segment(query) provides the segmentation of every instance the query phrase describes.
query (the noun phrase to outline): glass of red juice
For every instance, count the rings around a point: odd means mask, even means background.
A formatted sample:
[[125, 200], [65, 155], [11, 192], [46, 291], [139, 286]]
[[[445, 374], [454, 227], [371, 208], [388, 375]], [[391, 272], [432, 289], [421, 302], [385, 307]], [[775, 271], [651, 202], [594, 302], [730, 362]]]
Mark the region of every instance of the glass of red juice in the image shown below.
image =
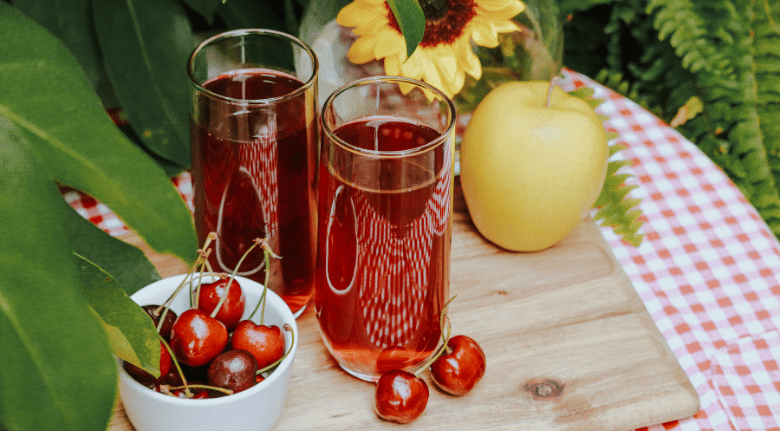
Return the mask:
[[393, 369], [413, 371], [435, 352], [441, 338], [440, 318], [448, 298], [451, 247], [454, 128], [456, 115], [454, 105], [443, 93], [420, 81], [405, 78], [378, 76], [356, 81], [338, 89], [323, 103], [321, 120], [322, 134], [319, 180], [319, 221], [315, 311], [324, 343], [341, 368], [354, 376], [367, 381], [376, 381], [383, 372]]
[[267, 269], [262, 249], [256, 246], [242, 261], [236, 273], [264, 284], [269, 275], [268, 286], [283, 298], [297, 317], [304, 310], [314, 292], [317, 224], [317, 163], [319, 148], [317, 85], [318, 63], [315, 54], [305, 43], [287, 34], [270, 30], [251, 29], [226, 32], [207, 39], [194, 50], [188, 62], [191, 99], [192, 182], [194, 199], [194, 219], [201, 245], [211, 231], [217, 234], [208, 260], [214, 271], [232, 273], [255, 239], [265, 238], [279, 259], [271, 259]]

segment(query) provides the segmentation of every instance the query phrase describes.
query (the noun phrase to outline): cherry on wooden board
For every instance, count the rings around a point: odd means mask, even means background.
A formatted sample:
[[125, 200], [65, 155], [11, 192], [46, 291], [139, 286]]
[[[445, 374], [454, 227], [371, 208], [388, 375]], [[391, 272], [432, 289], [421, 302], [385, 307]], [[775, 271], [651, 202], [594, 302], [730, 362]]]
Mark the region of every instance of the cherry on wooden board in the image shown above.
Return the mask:
[[375, 392], [375, 411], [379, 417], [386, 420], [403, 424], [411, 422], [418, 418], [426, 408], [430, 390], [424, 380], [414, 374], [400, 370], [392, 370], [383, 373], [377, 382]]
[[478, 344], [470, 337], [463, 335], [458, 335], [449, 339], [447, 343], [447, 351], [437, 358], [431, 365], [430, 370], [433, 382], [442, 390], [453, 395], [463, 395], [469, 392], [484, 376], [486, 368], [486, 360], [484, 352]]

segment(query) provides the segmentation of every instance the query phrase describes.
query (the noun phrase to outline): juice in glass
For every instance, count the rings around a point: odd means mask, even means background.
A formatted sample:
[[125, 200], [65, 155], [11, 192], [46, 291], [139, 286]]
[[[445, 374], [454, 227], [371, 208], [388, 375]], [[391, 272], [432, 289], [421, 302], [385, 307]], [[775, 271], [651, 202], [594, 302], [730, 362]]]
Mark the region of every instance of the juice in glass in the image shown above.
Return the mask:
[[[302, 74], [248, 60], [252, 56], [243, 53], [240, 62], [226, 66], [223, 58], [201, 67], [210, 71], [194, 87], [191, 110], [192, 174], [195, 222], [200, 242], [211, 232], [218, 233], [209, 260], [214, 270], [232, 273], [241, 258], [256, 238], [267, 238], [272, 249], [282, 259], [272, 259], [270, 269], [266, 268], [262, 249], [256, 248], [242, 262], [237, 274], [265, 284], [266, 271], [270, 271], [269, 287], [281, 296], [296, 315], [303, 311], [313, 292], [316, 249], [316, 175], [318, 136], [316, 90], [316, 60], [308, 72]], [[288, 43], [284, 34], [250, 34], [233, 35], [242, 39], [229, 44], [232, 49], [251, 44]], [[305, 47], [298, 50], [306, 53]]]
[[[429, 115], [413, 114], [389, 108], [357, 110], [353, 118], [338, 114], [334, 124], [329, 124], [328, 102], [323, 109], [324, 134], [319, 183], [319, 251], [315, 303], [321, 334], [327, 348], [342, 368], [363, 380], [376, 380], [382, 372], [392, 369], [412, 370], [434, 352], [441, 338], [440, 321], [442, 309], [448, 298], [452, 200], [452, 136], [441, 106], [424, 100], [413, 100], [429, 107]], [[394, 80], [362, 84], [383, 91], [398, 87]], [[443, 99], [438, 102], [449, 109], [449, 100]]]

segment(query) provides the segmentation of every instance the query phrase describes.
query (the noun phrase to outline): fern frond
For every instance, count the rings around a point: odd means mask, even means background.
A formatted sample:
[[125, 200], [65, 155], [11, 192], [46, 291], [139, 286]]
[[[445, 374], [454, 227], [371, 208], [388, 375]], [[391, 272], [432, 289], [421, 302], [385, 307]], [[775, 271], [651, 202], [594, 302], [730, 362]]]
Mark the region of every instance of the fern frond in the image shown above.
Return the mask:
[[[613, 143], [609, 145], [609, 158], [604, 185], [593, 207], [597, 210], [593, 216], [594, 221], [601, 226], [610, 227], [616, 235], [620, 236], [622, 240], [637, 247], [642, 243], [643, 236], [639, 231], [643, 223], [641, 219], [642, 211], [634, 207], [640, 204], [641, 200], [627, 197], [629, 193], [638, 186], [625, 184], [627, 179], [631, 178], [631, 174], [619, 171], [626, 166], [630, 166], [632, 162], [625, 160], [614, 160], [613, 156], [627, 147], [623, 144], [614, 143], [617, 136], [615, 132], [607, 131], [608, 140]], [[595, 109], [605, 100], [592, 98], [593, 90], [585, 87], [571, 91], [568, 94], [581, 98], [587, 102]], [[598, 114], [599, 119], [603, 122], [607, 117]]]

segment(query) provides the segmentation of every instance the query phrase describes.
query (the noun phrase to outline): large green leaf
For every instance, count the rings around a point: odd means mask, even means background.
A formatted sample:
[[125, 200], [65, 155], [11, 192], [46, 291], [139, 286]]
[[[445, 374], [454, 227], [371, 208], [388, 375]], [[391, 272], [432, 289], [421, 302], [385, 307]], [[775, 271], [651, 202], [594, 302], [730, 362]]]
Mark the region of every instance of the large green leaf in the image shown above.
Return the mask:
[[153, 264], [149, 261], [141, 250], [104, 232], [92, 223], [82, 217], [68, 205], [68, 212], [69, 218], [67, 224], [70, 233], [73, 252], [96, 264], [100, 268], [106, 271], [127, 294], [133, 294], [139, 289], [161, 278]]
[[75, 255], [79, 280], [88, 304], [100, 318], [109, 339], [109, 343], [115, 355], [120, 358], [141, 367], [159, 378], [160, 344], [158, 334], [153, 322], [140, 306], [127, 296], [112, 277], [106, 272], [82, 256]]
[[251, 0], [227, 0], [218, 10], [218, 15], [225, 23], [229, 29], [256, 28], [264, 28], [285, 31], [284, 19], [275, 11], [270, 2]]
[[311, 0], [306, 8], [302, 16], [299, 32], [299, 37], [307, 43], [312, 44], [314, 40], [319, 34], [320, 30], [329, 22], [334, 19], [342, 8], [351, 2], [351, 0]]
[[[67, 431], [96, 431], [105, 429], [111, 416], [117, 388], [116, 366], [104, 332], [87, 305], [78, 285], [75, 267], [63, 224], [66, 214], [62, 198], [57, 188], [37, 163], [29, 144], [11, 122], [0, 116], [0, 189], [0, 218], [3, 222], [0, 232], [0, 302], [0, 423], [9, 430], [18, 431], [60, 430]], [[0, 13], [8, 5], [0, 1]]]
[[197, 249], [197, 241], [191, 212], [170, 180], [160, 167], [131, 142], [114, 126], [72, 55], [57, 38], [5, 2], [0, 2], [0, 114], [12, 121], [25, 135], [42, 168], [55, 180], [85, 192], [107, 205], [158, 252], [175, 254], [188, 262], [193, 262]]
[[209, 23], [213, 23], [214, 16], [218, 7], [226, 1], [220, 0], [183, 0], [187, 5], [206, 19]]
[[189, 55], [195, 46], [195, 39], [183, 6], [178, 0], [93, 0], [93, 22], [108, 74], [119, 102], [132, 127], [145, 146], [160, 156], [183, 167], [190, 166], [188, 77], [186, 71], [186, 65]]
[[421, 7], [417, 0], [387, 0], [388, 3], [398, 23], [405, 40], [407, 51], [407, 56], [411, 56], [422, 39], [425, 31], [425, 16]]
[[78, 60], [90, 82], [95, 86], [103, 73], [103, 67], [100, 59], [97, 45], [91, 23], [90, 0], [13, 0], [12, 3], [20, 10], [53, 33], [65, 44]]

